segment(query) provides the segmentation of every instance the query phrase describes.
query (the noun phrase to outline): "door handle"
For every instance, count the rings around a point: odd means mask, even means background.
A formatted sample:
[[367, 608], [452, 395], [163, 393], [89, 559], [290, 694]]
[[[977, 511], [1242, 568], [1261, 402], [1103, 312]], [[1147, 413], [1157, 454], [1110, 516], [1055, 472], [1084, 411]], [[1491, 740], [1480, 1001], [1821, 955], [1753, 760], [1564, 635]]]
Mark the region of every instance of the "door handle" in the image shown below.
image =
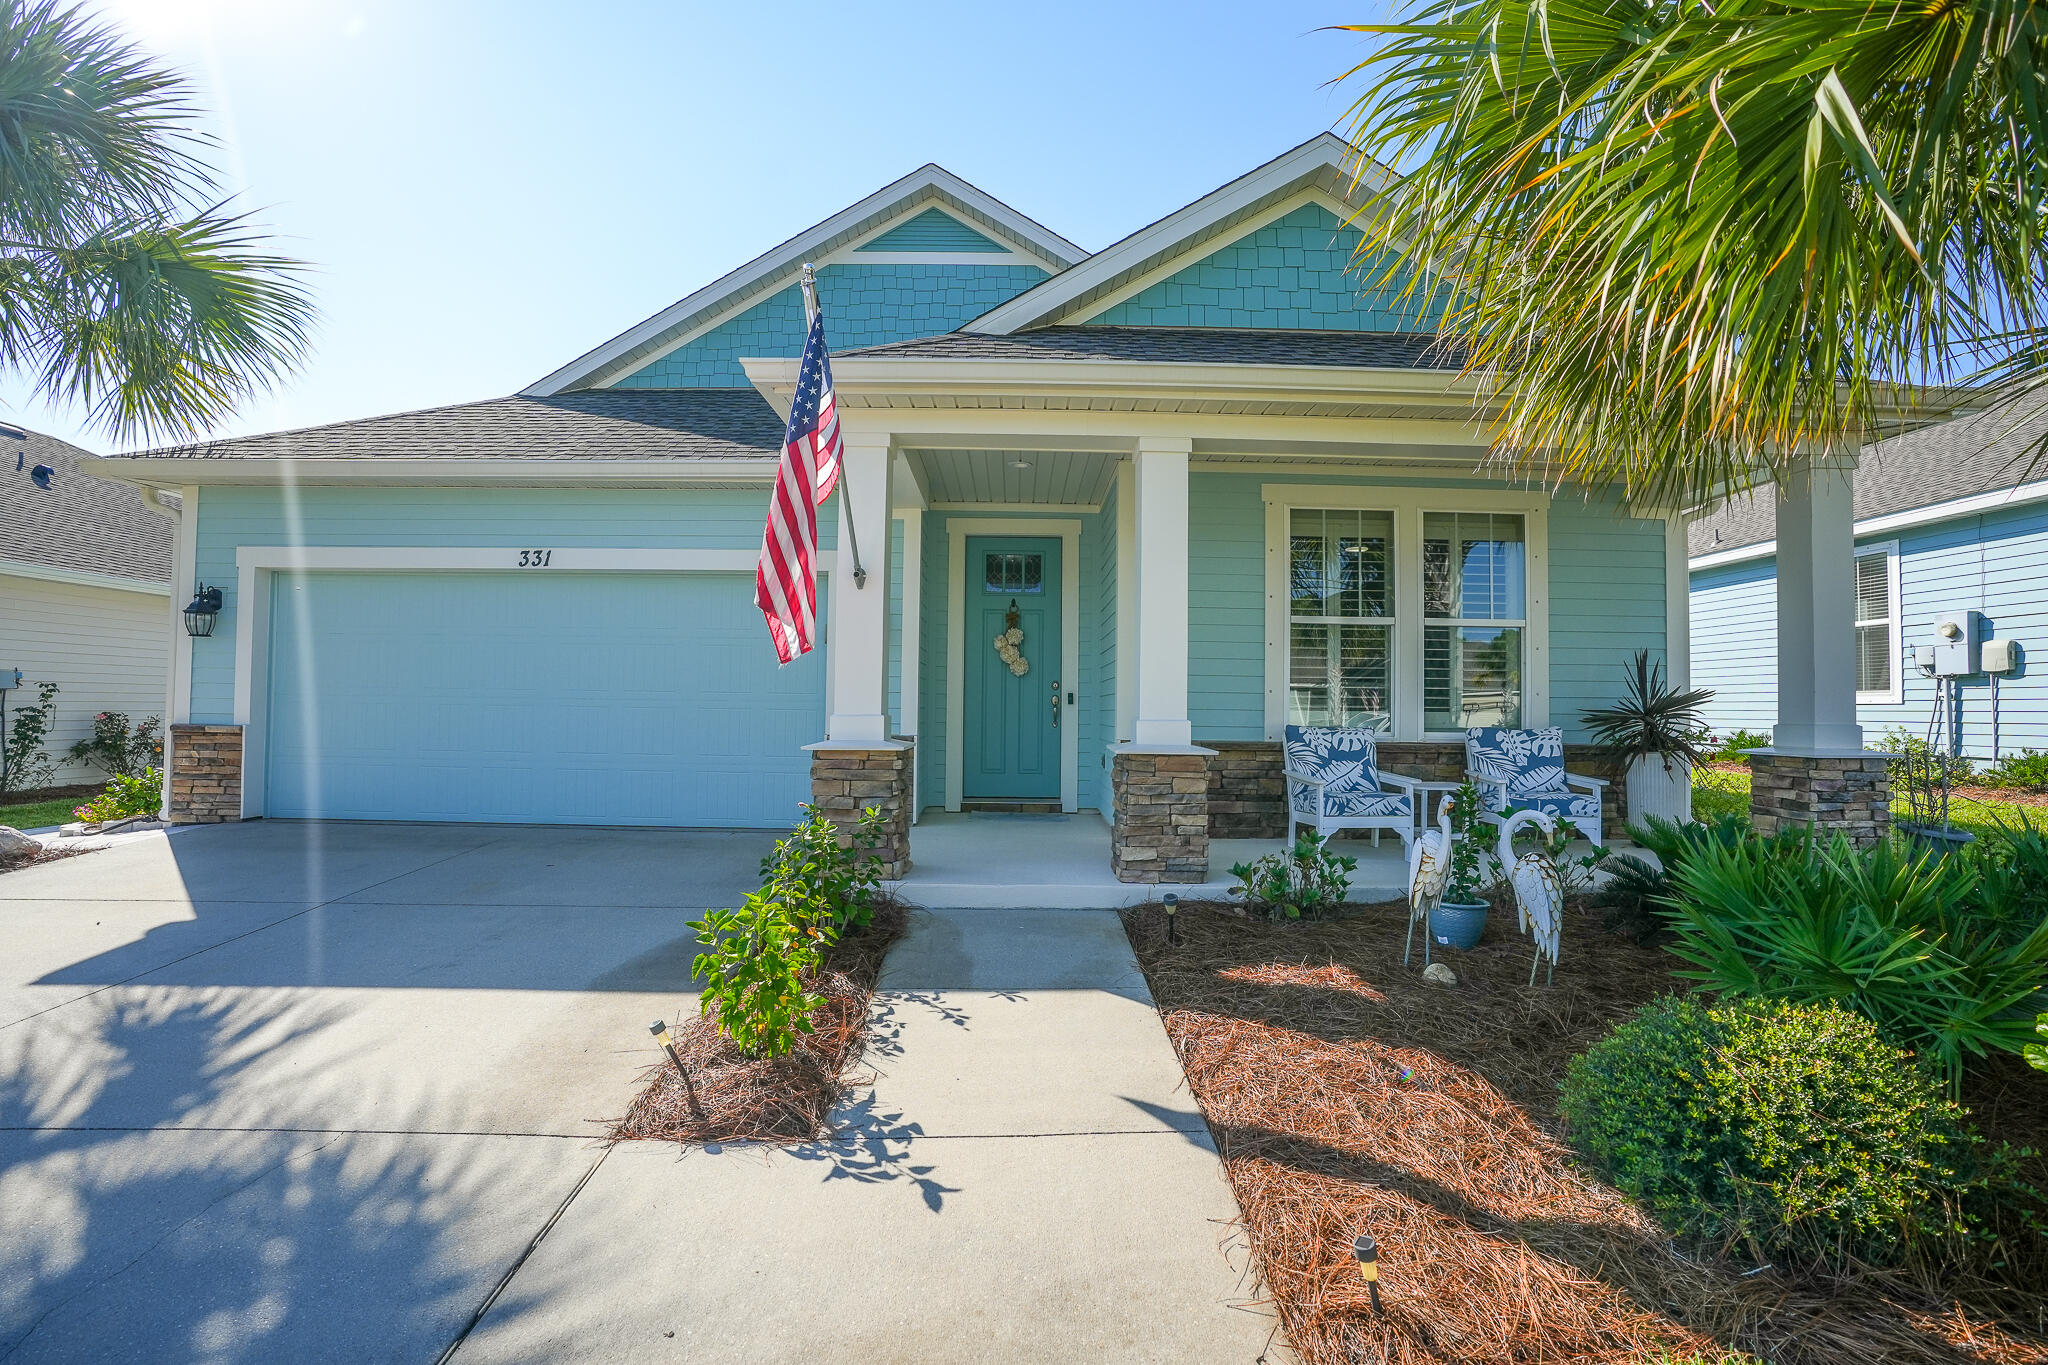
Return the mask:
[[1051, 685], [1051, 696], [1052, 724], [1055, 729], [1059, 728], [1061, 708], [1061, 690], [1059, 680], [1054, 680]]

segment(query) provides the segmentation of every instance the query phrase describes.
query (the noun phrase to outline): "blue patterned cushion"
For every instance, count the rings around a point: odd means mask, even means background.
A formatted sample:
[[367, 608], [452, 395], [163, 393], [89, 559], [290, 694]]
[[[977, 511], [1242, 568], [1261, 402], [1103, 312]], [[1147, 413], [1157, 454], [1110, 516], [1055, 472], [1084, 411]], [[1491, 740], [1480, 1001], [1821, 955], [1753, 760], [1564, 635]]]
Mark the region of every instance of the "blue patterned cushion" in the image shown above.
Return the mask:
[[[1411, 810], [1406, 793], [1381, 791], [1376, 762], [1376, 740], [1373, 732], [1365, 729], [1287, 725], [1284, 736], [1285, 768], [1323, 780], [1322, 810], [1325, 814], [1343, 816], [1399, 816]], [[1290, 784], [1291, 804], [1297, 813], [1313, 816], [1318, 811], [1315, 788]]]
[[[1508, 796], [1519, 804], [1535, 796], [1563, 797], [1570, 794], [1565, 779], [1562, 728], [1518, 729], [1484, 727], [1467, 730], [1467, 771], [1474, 777], [1505, 784]], [[1489, 809], [1500, 810], [1500, 789], [1490, 788], [1487, 798]]]
[[1544, 794], [1516, 799], [1513, 803], [1515, 810], [1530, 809], [1544, 812], [1560, 818], [1576, 820], [1585, 819], [1597, 821], [1601, 815], [1601, 800], [1598, 792], [1583, 792], [1573, 791], [1562, 794]]

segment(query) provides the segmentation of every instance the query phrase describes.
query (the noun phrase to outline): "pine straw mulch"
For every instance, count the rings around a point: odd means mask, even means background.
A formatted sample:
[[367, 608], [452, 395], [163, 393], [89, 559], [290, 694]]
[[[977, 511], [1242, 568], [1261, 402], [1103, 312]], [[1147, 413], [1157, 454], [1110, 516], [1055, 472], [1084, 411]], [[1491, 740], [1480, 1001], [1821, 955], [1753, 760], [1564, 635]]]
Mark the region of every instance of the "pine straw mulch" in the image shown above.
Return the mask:
[[[1407, 907], [1396, 901], [1359, 916], [1313, 925], [1271, 925], [1189, 905], [1179, 915], [1182, 946], [1169, 946], [1157, 905], [1124, 911], [1125, 926], [1224, 1163], [1263, 1284], [1298, 1355], [1310, 1365], [1368, 1362], [1656, 1362], [1669, 1353], [1747, 1351], [1782, 1365], [1840, 1365], [1844, 1362], [2048, 1362], [2048, 1335], [2022, 1336], [1923, 1288], [1903, 1272], [1757, 1271], [1679, 1247], [1623, 1196], [1575, 1167], [1561, 1133], [1556, 1098], [1565, 1063], [1648, 998], [1677, 987], [1667, 954], [1600, 931], [1595, 911], [1571, 910], [1555, 985], [1526, 986], [1531, 949], [1497, 906], [1487, 940], [1472, 952], [1439, 954], [1460, 976], [1454, 990], [1423, 983], [1420, 944], [1411, 967], [1400, 963]], [[1379, 1240], [1385, 1315], [1375, 1317], [1349, 1248], [1362, 1230]], [[2000, 1127], [2021, 1138], [2042, 1118], [2039, 1078], [2021, 1079]], [[2042, 1309], [2004, 1295], [2040, 1334]]]
[[82, 855], [96, 850], [62, 846], [46, 846], [38, 850], [12, 855], [0, 855], [0, 873], [5, 873], [44, 863]]
[[748, 1141], [786, 1144], [815, 1140], [828, 1135], [827, 1117], [846, 1089], [868, 1040], [868, 1005], [887, 952], [905, 930], [909, 914], [902, 904], [883, 898], [866, 928], [843, 937], [829, 952], [815, 989], [825, 997], [811, 1017], [816, 1032], [802, 1036], [790, 1055], [761, 1061], [744, 1057], [710, 1019], [693, 1014], [671, 1024], [671, 1037], [688, 1074], [680, 1076], [666, 1058], [642, 1073], [647, 1084], [623, 1117], [610, 1124], [607, 1141], [650, 1139], [695, 1144]]

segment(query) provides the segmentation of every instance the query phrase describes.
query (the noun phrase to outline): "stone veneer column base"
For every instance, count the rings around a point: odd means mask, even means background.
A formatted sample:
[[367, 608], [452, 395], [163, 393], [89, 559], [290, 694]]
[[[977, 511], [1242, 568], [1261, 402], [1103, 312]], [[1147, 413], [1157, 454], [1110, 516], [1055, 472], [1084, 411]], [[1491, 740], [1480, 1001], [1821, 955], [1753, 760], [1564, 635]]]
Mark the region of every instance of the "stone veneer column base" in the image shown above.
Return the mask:
[[235, 725], [174, 724], [170, 727], [166, 758], [170, 774], [169, 805], [165, 816], [174, 824], [229, 822], [242, 819], [243, 729]]
[[1112, 864], [1114, 875], [1121, 882], [1193, 884], [1208, 881], [1209, 841], [1209, 761], [1214, 751], [1193, 747], [1166, 750], [1119, 746], [1112, 754], [1113, 817]]
[[1757, 832], [1770, 835], [1788, 826], [1811, 826], [1824, 835], [1845, 834], [1860, 847], [1885, 839], [1891, 827], [1891, 796], [1888, 755], [1878, 752], [1817, 756], [1798, 755], [1767, 749], [1749, 752], [1748, 760], [1752, 775], [1751, 817]]
[[909, 836], [913, 801], [914, 743], [894, 740], [887, 745], [847, 746], [830, 742], [805, 746], [812, 754], [812, 803], [840, 829], [842, 844], [851, 843], [852, 833], [865, 809], [879, 808], [884, 816], [884, 838], [878, 852], [883, 862], [883, 877], [900, 881], [911, 868]]

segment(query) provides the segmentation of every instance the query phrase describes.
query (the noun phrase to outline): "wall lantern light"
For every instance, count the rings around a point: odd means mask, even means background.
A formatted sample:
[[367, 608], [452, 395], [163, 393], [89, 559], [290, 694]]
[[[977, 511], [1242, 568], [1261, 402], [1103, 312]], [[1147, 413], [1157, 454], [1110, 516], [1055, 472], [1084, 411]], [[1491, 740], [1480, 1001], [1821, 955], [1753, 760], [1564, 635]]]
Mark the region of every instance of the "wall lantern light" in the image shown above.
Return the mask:
[[198, 586], [192, 601], [184, 610], [184, 620], [188, 635], [194, 638], [203, 638], [211, 635], [223, 604], [223, 593], [219, 587], [207, 587], [203, 583]]

